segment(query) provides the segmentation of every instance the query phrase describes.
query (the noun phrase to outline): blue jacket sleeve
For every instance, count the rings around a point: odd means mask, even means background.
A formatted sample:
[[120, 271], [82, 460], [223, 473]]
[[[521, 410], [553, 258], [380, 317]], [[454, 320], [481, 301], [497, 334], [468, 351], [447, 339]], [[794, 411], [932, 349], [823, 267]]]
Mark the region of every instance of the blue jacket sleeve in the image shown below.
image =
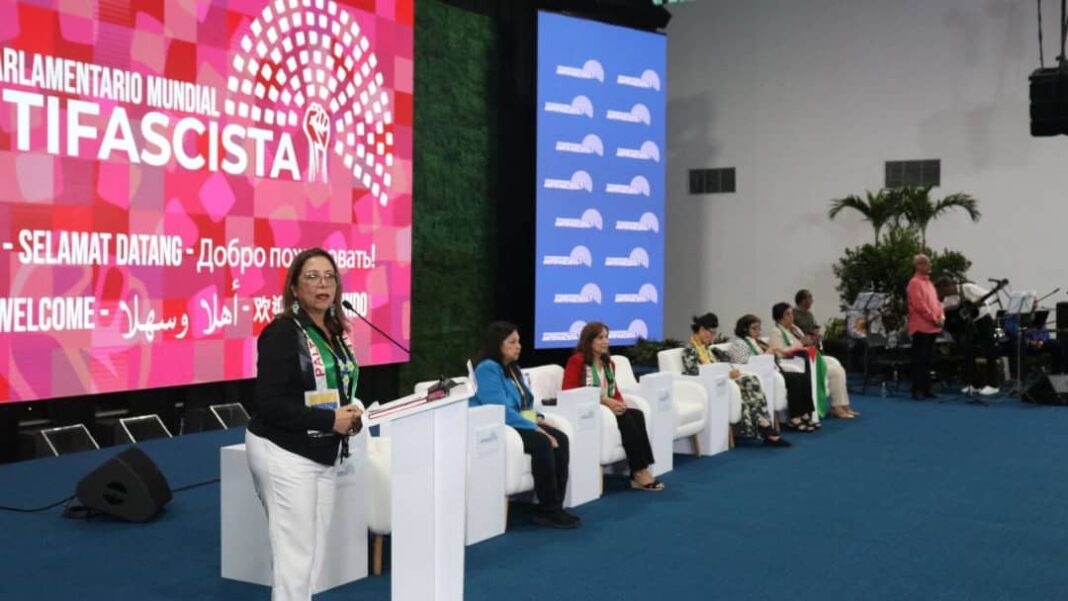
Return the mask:
[[537, 425], [518, 412], [518, 402], [509, 395], [506, 386], [503, 369], [493, 360], [482, 360], [475, 370], [475, 377], [477, 385], [477, 394], [471, 399], [474, 404], [497, 404], [505, 406], [505, 424], [518, 429], [535, 429]]

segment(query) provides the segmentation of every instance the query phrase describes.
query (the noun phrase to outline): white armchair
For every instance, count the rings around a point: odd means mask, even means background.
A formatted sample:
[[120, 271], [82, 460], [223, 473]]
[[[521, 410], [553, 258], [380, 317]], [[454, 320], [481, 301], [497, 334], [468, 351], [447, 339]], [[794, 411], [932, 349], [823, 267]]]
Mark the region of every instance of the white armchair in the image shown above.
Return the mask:
[[365, 487], [368, 529], [373, 536], [372, 561], [372, 573], [379, 576], [382, 571], [382, 564], [384, 537], [391, 533], [391, 442], [389, 436], [381, 436], [368, 437], [367, 446], [367, 462]]
[[[682, 348], [676, 348], [658, 352], [658, 365], [661, 373], [672, 374], [679, 384], [685, 383], [689, 386], [694, 386], [702, 391], [706, 416], [707, 426], [694, 434], [694, 440], [700, 443], [699, 447], [695, 446], [695, 454], [714, 455], [733, 447], [733, 438], [730, 424], [739, 422], [741, 418], [741, 393], [736, 383], [728, 377], [729, 366], [725, 364], [711, 364], [715, 368], [706, 373], [710, 379], [706, 381], [702, 375], [694, 376], [683, 375]], [[675, 451], [683, 451], [680, 441], [675, 441]], [[682, 392], [681, 397], [688, 396]]]
[[765, 354], [750, 357], [749, 362], [740, 368], [745, 372], [754, 374], [760, 379], [761, 387], [765, 394], [769, 415], [775, 418], [779, 411], [787, 409], [785, 382], [776, 369], [774, 356]]
[[[598, 391], [589, 388], [561, 391], [564, 369], [557, 365], [543, 365], [522, 370], [536, 399], [536, 405], [542, 414], [567, 434], [570, 444], [569, 484], [565, 499], [565, 507], [574, 507], [595, 499], [600, 496], [600, 492], [601, 420]], [[556, 399], [556, 405], [544, 405], [543, 400]]]
[[[518, 434], [504, 423], [504, 407], [499, 405], [469, 406], [468, 418], [467, 468], [465, 542], [471, 545], [504, 533], [507, 521], [507, 496], [534, 490], [529, 456], [524, 453]], [[477, 392], [477, 383], [473, 377], [454, 377], [453, 381], [470, 387], [473, 392]], [[438, 381], [433, 380], [417, 383], [413, 389], [416, 394], [423, 394]]]
[[[682, 356], [683, 348], [676, 348], [658, 352], [658, 366], [660, 371], [663, 372], [682, 375], [684, 371]], [[731, 424], [738, 423], [741, 418], [741, 394], [736, 382], [728, 379], [727, 384], [730, 393], [729, 398], [729, 420]]]
[[[479, 535], [473, 528], [486, 532], [493, 532], [493, 525], [477, 528], [478, 523], [485, 520], [486, 515], [497, 516], [497, 509], [486, 506], [490, 489], [499, 490], [505, 501], [500, 507], [500, 532], [504, 531], [507, 520], [508, 497], [525, 494], [533, 497], [534, 485], [530, 455], [525, 453], [521, 437], [514, 429], [505, 425], [503, 408], [497, 405], [471, 408], [472, 414], [488, 409], [500, 411], [500, 439], [503, 443], [503, 465], [499, 475], [488, 468], [484, 454], [469, 448], [469, 473], [468, 486], [468, 545], [490, 537]], [[539, 387], [535, 388], [532, 382], [528, 382], [541, 413], [554, 425], [570, 437], [572, 433], [571, 423], [561, 416], [540, 408], [540, 400], [556, 396], [552, 386], [552, 376], [546, 373], [539, 380]], [[468, 366], [469, 378], [452, 378], [459, 383], [469, 383], [473, 392], [477, 392], [477, 383], [473, 376], [473, 369], [469, 361]], [[416, 385], [416, 391], [429, 386], [434, 382], [425, 382]], [[469, 431], [477, 433], [479, 426], [469, 422]], [[499, 488], [495, 481], [499, 477], [501, 481]], [[559, 381], [554, 388], [559, 391]], [[475, 495], [482, 501], [475, 501]]]
[[[599, 398], [596, 413], [599, 449], [597, 459], [602, 468], [607, 467], [612, 468], [626, 458], [619, 431], [613, 414], [608, 408], [599, 404]], [[614, 355], [612, 359], [616, 362], [616, 382], [628, 407], [641, 410], [645, 416], [647, 433], [652, 437], [649, 403], [642, 397], [634, 393], [638, 391], [637, 381], [634, 377], [629, 361], [624, 357]], [[537, 399], [560, 398], [564, 369], [557, 365], [547, 365], [523, 370], [530, 375], [530, 383]], [[572, 423], [577, 430], [583, 430], [575, 419], [583, 419], [586, 413], [572, 416]], [[576, 457], [574, 440], [572, 446], [572, 461]], [[600, 485], [603, 492], [603, 478]]]
[[617, 386], [623, 394], [630, 393], [637, 394], [641, 391], [638, 380], [634, 374], [633, 369], [628, 357], [621, 355], [612, 355], [611, 358], [615, 366], [615, 378]]

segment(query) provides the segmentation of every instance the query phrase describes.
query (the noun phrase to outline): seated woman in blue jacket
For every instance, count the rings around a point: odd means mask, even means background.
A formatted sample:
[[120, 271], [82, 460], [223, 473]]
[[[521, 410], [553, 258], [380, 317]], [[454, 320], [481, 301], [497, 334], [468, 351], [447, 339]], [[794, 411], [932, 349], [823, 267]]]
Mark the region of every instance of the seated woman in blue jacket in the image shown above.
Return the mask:
[[539, 525], [560, 528], [575, 528], [580, 521], [578, 517], [564, 510], [562, 505], [568, 479], [569, 447], [567, 435], [553, 427], [533, 410], [534, 399], [517, 364], [521, 349], [517, 327], [509, 322], [494, 322], [488, 326], [484, 336], [481, 351], [472, 360], [478, 393], [470, 401], [471, 405], [497, 404], [505, 406], [505, 423], [516, 431], [522, 439], [525, 453], [530, 455], [535, 489], [540, 505], [534, 520]]

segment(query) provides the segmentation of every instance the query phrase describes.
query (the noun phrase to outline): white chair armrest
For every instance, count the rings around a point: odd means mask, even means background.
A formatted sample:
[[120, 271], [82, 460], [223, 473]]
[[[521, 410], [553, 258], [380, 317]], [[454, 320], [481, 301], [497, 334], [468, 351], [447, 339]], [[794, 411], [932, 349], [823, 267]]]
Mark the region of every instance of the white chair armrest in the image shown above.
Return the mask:
[[570, 438], [574, 435], [574, 427], [571, 422], [560, 414], [548, 411], [540, 411], [546, 421], [548, 421], [551, 427], [558, 429]]
[[641, 410], [646, 416], [647, 420], [651, 412], [651, 408], [649, 402], [643, 397], [633, 393], [624, 393], [623, 396], [624, 402], [627, 406], [629, 408]]

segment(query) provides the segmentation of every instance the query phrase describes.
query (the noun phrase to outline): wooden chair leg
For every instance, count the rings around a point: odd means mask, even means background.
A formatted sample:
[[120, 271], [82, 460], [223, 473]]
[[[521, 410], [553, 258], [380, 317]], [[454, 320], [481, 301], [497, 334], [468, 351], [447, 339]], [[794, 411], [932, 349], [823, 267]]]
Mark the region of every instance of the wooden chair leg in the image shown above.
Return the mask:
[[504, 510], [505, 526], [507, 527], [509, 515], [509, 511], [510, 505], [507, 495], [504, 499]]
[[733, 430], [733, 427], [729, 426], [728, 429], [728, 438], [729, 448], [732, 449], [736, 446], [735, 445]]
[[600, 471], [600, 496], [603, 496], [604, 492], [604, 481], [605, 475], [603, 466], [601, 466]]
[[374, 575], [381, 575], [382, 571], [383, 547], [384, 538], [383, 535], [374, 535], [373, 540], [373, 557], [372, 570]]
[[701, 454], [700, 443], [698, 438], [696, 434], [690, 436], [691, 443], [694, 456], [700, 456]]

